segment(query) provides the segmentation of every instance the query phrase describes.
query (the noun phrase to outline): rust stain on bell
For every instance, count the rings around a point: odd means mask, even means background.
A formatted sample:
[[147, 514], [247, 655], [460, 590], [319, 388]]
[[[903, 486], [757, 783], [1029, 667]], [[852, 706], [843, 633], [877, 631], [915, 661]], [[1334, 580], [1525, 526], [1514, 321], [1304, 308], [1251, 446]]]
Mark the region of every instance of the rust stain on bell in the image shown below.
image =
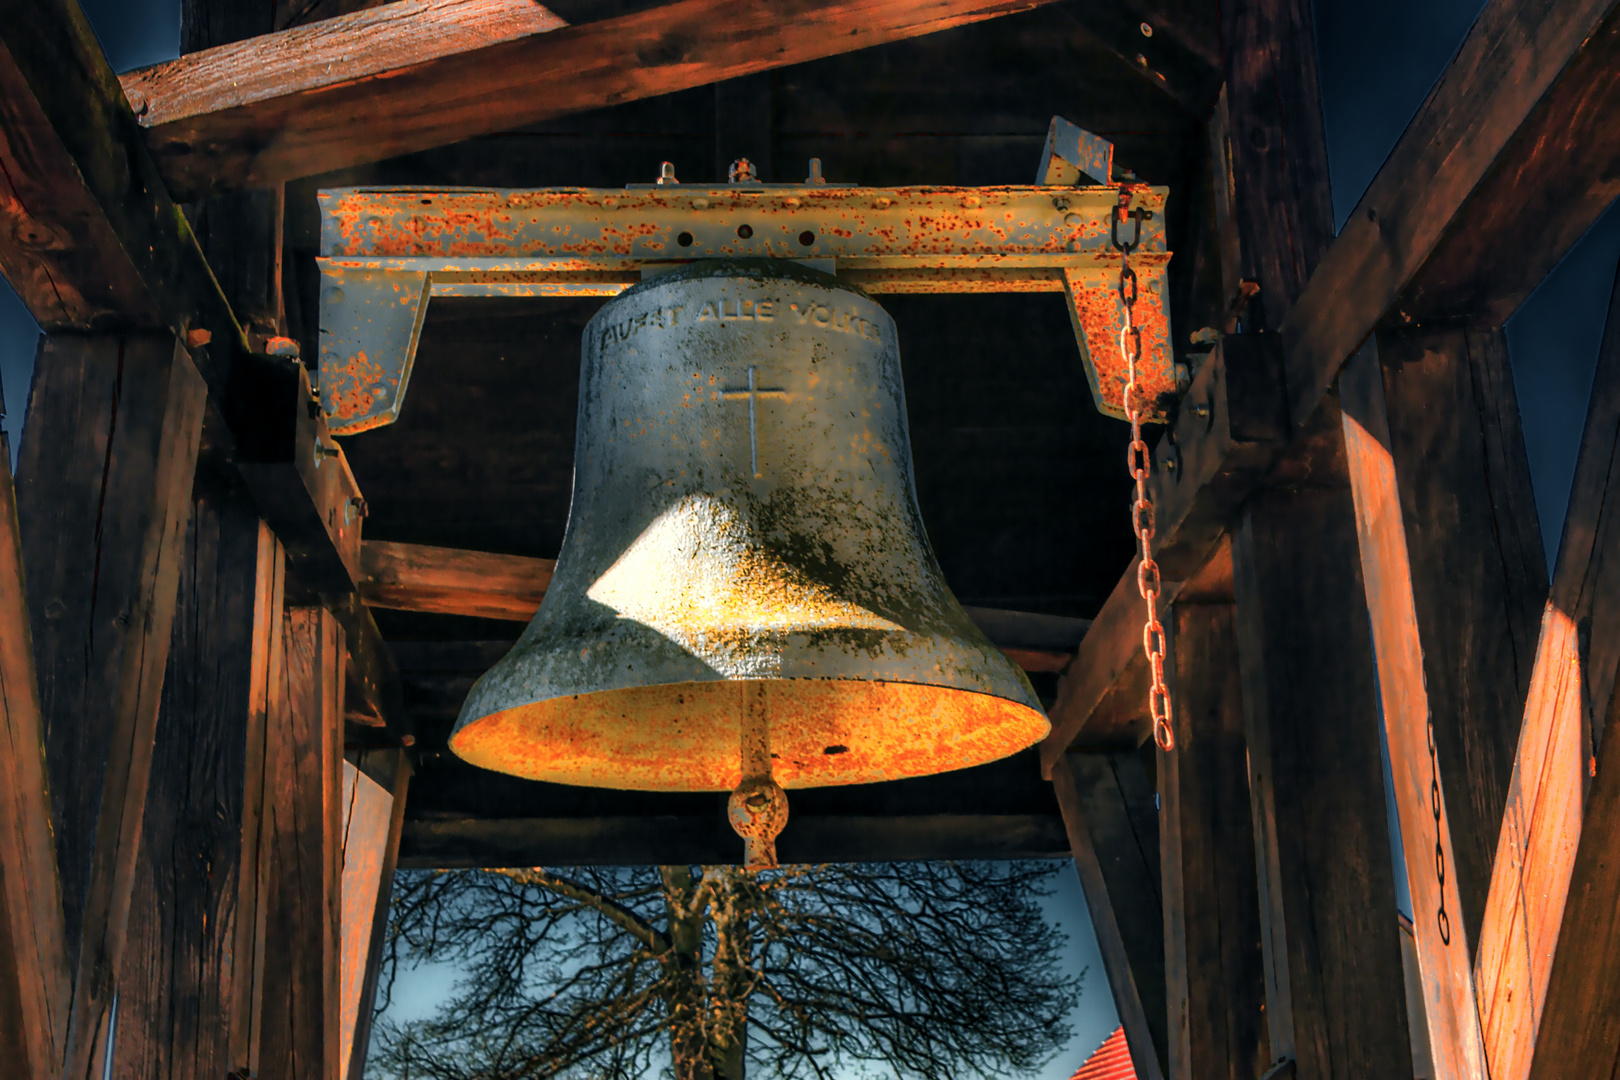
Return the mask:
[[784, 788], [869, 782], [941, 772], [994, 760], [1040, 740], [1050, 727], [1026, 678], [969, 620], [947, 588], [928, 544], [914, 494], [894, 322], [871, 298], [823, 273], [781, 260], [703, 261], [637, 286], [605, 305], [585, 330], [572, 508], [554, 579], [538, 613], [512, 651], [473, 687], [450, 745], [470, 763], [532, 779], [640, 790], [731, 790], [741, 781], [744, 710], [764, 699], [771, 773]]

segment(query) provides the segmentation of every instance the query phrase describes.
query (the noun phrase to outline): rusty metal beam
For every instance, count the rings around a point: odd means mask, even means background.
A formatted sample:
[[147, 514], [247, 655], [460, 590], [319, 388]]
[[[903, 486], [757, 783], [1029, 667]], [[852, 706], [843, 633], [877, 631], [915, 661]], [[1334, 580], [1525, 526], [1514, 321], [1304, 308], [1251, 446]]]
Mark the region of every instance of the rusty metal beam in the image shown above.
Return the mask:
[[[808, 0], [795, 6], [791, 19], [771, 0], [682, 0], [579, 26], [555, 29], [541, 16], [514, 35], [510, 29], [490, 30], [484, 42], [463, 33], [463, 51], [423, 59], [419, 43], [435, 35], [450, 11], [468, 5], [438, 2], [391, 5], [206, 51], [129, 75], [125, 89], [143, 104], [142, 120], [171, 191], [183, 197], [265, 184], [357, 165], [621, 102], [650, 97], [955, 27], [1038, 6], [1050, 0]], [[325, 53], [343, 56], [342, 65], [306, 62], [314, 39]]]
[[[1098, 409], [1119, 417], [1126, 373], [1117, 349], [1124, 313], [1117, 287], [1122, 257], [1114, 239], [1136, 245], [1130, 256], [1139, 281], [1134, 321], [1141, 332], [1143, 399], [1155, 402], [1148, 417], [1163, 418], [1179, 386], [1167, 314], [1166, 188], [1137, 184], [1109, 187], [912, 187], [871, 189], [809, 181], [792, 185], [642, 185], [626, 189], [504, 190], [338, 189], [322, 192], [322, 405], [335, 432], [355, 433], [391, 423], [398, 417], [431, 296], [614, 296], [641, 279], [697, 259], [751, 257], [794, 259], [852, 279], [869, 293], [1048, 291], [1064, 293]], [[1122, 199], [1135, 219], [1118, 224]]]

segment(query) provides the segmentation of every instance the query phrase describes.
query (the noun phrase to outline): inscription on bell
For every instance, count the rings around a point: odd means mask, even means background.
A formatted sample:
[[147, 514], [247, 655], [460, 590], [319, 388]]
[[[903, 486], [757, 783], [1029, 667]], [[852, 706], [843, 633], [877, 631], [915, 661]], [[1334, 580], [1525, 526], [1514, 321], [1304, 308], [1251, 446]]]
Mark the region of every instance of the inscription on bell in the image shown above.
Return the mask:
[[626, 341], [645, 330], [670, 328], [678, 325], [681, 314], [685, 309], [683, 304], [656, 308], [614, 320], [604, 325], [600, 334], [600, 346], [605, 347], [609, 345]]

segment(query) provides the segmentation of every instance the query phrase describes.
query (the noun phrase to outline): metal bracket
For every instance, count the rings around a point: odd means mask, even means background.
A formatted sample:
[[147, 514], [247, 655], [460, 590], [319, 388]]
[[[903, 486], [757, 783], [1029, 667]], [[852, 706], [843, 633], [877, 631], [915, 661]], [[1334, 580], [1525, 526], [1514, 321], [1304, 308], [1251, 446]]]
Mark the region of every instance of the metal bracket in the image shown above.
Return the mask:
[[[1163, 423], [1179, 390], [1166, 298], [1165, 188], [1134, 182], [1110, 186], [909, 187], [878, 189], [826, 184], [744, 186], [642, 185], [624, 189], [561, 188], [537, 190], [358, 188], [323, 190], [319, 361], [321, 404], [333, 433], [351, 434], [394, 422], [399, 416], [431, 296], [613, 296], [661, 270], [706, 258], [779, 257], [826, 268], [869, 293], [1051, 292], [1064, 294], [1097, 409], [1122, 419], [1126, 369], [1118, 345], [1124, 314], [1118, 291], [1122, 253], [1113, 243], [1113, 225], [1122, 205], [1137, 220], [1138, 240], [1129, 257], [1139, 284], [1134, 320], [1144, 343], [1138, 377], [1154, 407], [1144, 421]], [[1107, 175], [1112, 147], [1059, 118], [1054, 121], [1042, 174], [1081, 176], [1077, 159]]]
[[392, 423], [398, 418], [408, 384], [430, 295], [431, 273], [420, 269], [354, 267], [321, 259], [319, 375], [321, 403], [333, 430], [349, 434]]

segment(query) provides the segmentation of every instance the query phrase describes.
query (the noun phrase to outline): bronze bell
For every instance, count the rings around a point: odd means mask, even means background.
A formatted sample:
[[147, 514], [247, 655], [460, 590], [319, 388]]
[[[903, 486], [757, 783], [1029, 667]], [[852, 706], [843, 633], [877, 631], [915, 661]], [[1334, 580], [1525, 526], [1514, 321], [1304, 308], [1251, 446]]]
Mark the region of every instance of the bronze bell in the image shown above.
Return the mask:
[[[869, 297], [829, 275], [786, 260], [701, 261], [646, 281], [605, 304], [585, 329], [572, 508], [554, 577], [536, 616], [509, 654], [477, 682], [465, 703], [449, 746], [472, 764], [528, 778], [622, 789], [682, 791], [728, 790], [751, 778], [773, 789], [861, 783], [943, 772], [1005, 757], [1043, 737], [1050, 727], [1026, 678], [972, 623], [947, 588], [925, 535], [914, 492], [898, 349], [894, 321]], [[764, 796], [752, 790], [732, 819], [764, 812]]]

